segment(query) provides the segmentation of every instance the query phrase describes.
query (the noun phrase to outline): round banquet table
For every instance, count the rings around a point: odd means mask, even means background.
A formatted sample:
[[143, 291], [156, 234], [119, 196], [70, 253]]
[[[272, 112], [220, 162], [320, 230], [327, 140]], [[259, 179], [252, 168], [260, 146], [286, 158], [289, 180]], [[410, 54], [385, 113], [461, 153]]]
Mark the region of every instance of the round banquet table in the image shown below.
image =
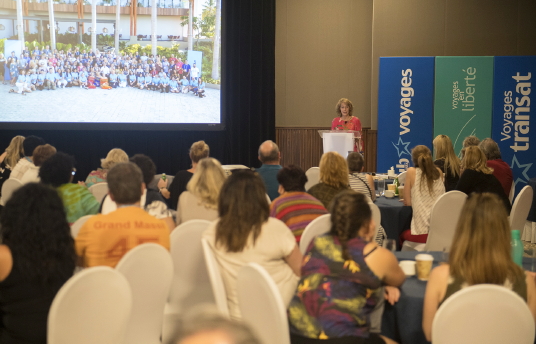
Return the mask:
[[[398, 302], [393, 306], [386, 302], [382, 319], [382, 329], [381, 334], [396, 341], [401, 344], [429, 344], [424, 335], [422, 328], [422, 313], [424, 300], [424, 296], [427, 282], [418, 280], [416, 276], [409, 276], [401, 287], [401, 294]], [[399, 261], [404, 260], [415, 260], [415, 256], [421, 252], [406, 252], [395, 252], [395, 255]], [[435, 267], [441, 262], [442, 256], [442, 252], [425, 252], [434, 256], [434, 262], [433, 267]], [[523, 266], [525, 270], [531, 270], [532, 258], [523, 257]]]
[[377, 198], [374, 202], [379, 208], [381, 215], [381, 225], [385, 230], [388, 238], [397, 240], [403, 231], [410, 228], [412, 216], [412, 206], [404, 206], [397, 196], [391, 199], [382, 196]]

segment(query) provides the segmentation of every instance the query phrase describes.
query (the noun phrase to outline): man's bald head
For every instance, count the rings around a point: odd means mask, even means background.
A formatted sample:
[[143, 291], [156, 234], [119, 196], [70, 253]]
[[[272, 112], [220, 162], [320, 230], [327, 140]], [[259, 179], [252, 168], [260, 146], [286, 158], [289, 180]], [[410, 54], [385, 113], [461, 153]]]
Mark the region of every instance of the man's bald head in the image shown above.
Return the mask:
[[258, 153], [258, 157], [260, 161], [264, 164], [279, 164], [280, 158], [280, 152], [278, 146], [272, 140], [267, 140], [260, 145]]

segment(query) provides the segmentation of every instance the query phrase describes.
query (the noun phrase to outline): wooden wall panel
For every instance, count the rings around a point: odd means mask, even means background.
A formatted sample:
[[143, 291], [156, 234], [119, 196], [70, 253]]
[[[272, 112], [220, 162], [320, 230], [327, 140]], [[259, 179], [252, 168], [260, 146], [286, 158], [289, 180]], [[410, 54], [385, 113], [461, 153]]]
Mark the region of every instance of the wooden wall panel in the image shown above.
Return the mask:
[[[310, 127], [306, 128], [302, 127], [276, 127], [276, 142], [279, 146], [281, 153], [281, 163], [283, 166], [293, 164], [301, 167], [306, 170], [314, 166], [318, 166], [322, 153], [322, 140], [318, 134], [318, 130], [329, 130], [329, 127]], [[376, 171], [376, 149], [377, 131], [368, 128], [364, 128], [363, 133], [363, 139], [365, 143], [365, 171]]]

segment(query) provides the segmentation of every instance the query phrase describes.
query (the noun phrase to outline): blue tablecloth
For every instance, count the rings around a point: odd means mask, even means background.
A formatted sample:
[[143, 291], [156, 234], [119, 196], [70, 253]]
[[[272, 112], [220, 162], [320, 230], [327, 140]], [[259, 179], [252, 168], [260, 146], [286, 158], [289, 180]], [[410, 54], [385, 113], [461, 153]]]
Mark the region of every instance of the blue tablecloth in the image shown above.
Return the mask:
[[394, 239], [398, 239], [399, 235], [405, 230], [410, 228], [412, 216], [412, 210], [411, 206], [404, 206], [397, 196], [389, 200], [383, 196], [376, 199], [374, 203], [379, 207], [381, 214], [381, 226], [385, 229], [388, 238]]
[[[384, 312], [382, 318], [382, 335], [392, 339], [401, 344], [429, 344], [424, 335], [422, 328], [422, 313], [424, 300], [424, 296], [427, 282], [418, 280], [414, 275], [407, 278], [401, 288], [401, 295], [399, 301], [393, 306], [386, 302]], [[415, 260], [415, 256], [421, 252], [396, 252], [395, 254], [399, 261], [404, 260]], [[442, 258], [442, 252], [426, 252], [434, 256], [434, 267], [440, 263]], [[526, 270], [530, 270], [532, 259], [524, 257], [523, 261], [523, 265]]]

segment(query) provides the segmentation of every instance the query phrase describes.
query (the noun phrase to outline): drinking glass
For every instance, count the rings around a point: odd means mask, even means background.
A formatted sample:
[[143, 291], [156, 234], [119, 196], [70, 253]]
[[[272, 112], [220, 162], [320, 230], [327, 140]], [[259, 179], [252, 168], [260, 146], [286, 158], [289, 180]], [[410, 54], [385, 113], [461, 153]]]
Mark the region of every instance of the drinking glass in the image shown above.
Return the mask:
[[385, 180], [380, 177], [378, 180], [377, 184], [378, 186], [376, 194], [376, 196], [380, 197], [384, 195], [385, 184]]
[[397, 249], [397, 244], [395, 239], [385, 239], [383, 243], [383, 247], [389, 250], [394, 253]]

